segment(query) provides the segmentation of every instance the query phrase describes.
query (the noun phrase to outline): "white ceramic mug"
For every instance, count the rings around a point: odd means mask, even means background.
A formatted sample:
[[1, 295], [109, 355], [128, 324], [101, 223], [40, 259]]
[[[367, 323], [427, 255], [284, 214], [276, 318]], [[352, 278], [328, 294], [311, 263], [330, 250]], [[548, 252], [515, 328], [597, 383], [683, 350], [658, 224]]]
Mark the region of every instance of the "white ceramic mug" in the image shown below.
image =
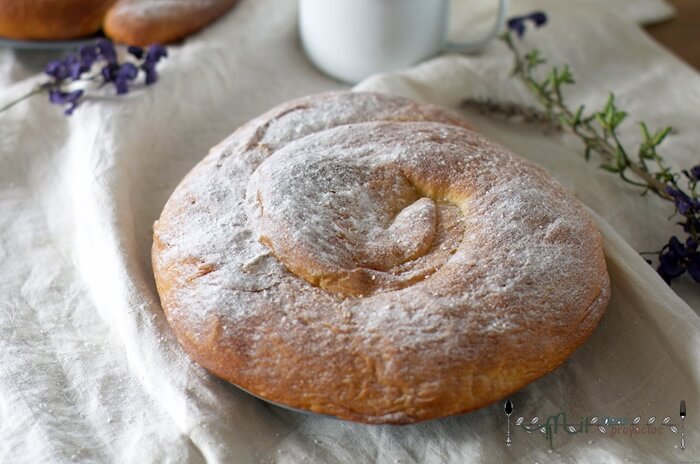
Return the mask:
[[299, 22], [302, 45], [312, 62], [323, 71], [339, 80], [355, 83], [376, 72], [393, 70], [409, 66], [445, 50], [472, 52], [481, 49], [500, 32], [505, 19], [508, 0], [493, 0], [499, 2], [497, 17], [494, 25], [485, 37], [466, 43], [452, 43], [446, 40], [450, 0], [300, 0]]

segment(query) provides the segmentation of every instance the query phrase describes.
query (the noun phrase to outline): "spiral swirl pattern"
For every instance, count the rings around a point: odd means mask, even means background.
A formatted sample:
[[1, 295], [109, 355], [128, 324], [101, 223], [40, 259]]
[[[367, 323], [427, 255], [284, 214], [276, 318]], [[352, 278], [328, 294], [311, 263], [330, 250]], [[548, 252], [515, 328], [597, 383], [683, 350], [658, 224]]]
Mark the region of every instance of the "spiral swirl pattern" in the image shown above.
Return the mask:
[[242, 127], [210, 153], [178, 186], [154, 228], [153, 264], [161, 301], [171, 326], [189, 354], [210, 371], [265, 399], [289, 406], [371, 423], [409, 423], [472, 410], [508, 395], [558, 366], [589, 336], [602, 316], [609, 297], [609, 285], [599, 233], [584, 208], [542, 170], [483, 138], [460, 120], [436, 108], [393, 97], [359, 93], [338, 93], [313, 96], [280, 106]]

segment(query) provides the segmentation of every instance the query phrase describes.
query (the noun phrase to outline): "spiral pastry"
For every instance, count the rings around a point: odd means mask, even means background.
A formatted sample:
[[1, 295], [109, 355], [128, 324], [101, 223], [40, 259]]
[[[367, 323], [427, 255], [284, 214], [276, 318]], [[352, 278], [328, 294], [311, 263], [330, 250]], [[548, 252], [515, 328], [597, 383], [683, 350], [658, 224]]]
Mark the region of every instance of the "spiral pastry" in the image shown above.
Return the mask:
[[541, 169], [484, 138], [458, 118], [432, 106], [417, 104], [405, 99], [366, 93], [330, 93], [303, 98], [280, 106], [244, 125], [210, 152], [177, 187], [154, 226], [153, 263], [157, 287], [168, 320], [181, 344], [192, 358], [214, 374], [272, 402], [360, 422], [406, 424], [470, 411], [502, 398], [556, 368], [593, 332], [607, 305], [611, 293], [599, 233], [585, 209]]

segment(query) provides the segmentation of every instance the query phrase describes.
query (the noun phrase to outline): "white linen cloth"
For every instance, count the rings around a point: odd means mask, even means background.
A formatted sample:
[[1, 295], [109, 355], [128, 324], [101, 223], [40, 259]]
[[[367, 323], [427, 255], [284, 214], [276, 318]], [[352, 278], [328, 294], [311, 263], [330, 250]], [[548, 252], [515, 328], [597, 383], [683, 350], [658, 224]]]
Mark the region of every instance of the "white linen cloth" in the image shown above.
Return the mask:
[[[639, 197], [635, 191], [578, 157], [579, 148], [567, 139], [472, 115], [472, 120], [486, 134], [541, 164], [597, 213], [613, 285], [613, 301], [597, 332], [564, 366], [514, 395], [515, 415], [544, 416], [564, 410], [571, 416], [669, 416], [678, 424], [678, 400], [688, 400], [687, 451], [678, 450], [679, 435], [617, 437], [596, 433], [554, 437], [555, 448], [549, 453], [544, 437], [515, 431], [513, 447], [505, 447], [505, 417], [500, 403], [467, 415], [406, 427], [368, 426], [287, 411], [262, 402], [213, 377], [190, 361], [174, 340], [160, 309], [150, 266], [151, 225], [179, 180], [210, 148], [246, 120], [291, 97], [343, 87], [310, 67], [297, 45], [294, 1], [247, 0], [208, 30], [171, 49], [158, 84], [121, 97], [95, 96], [68, 118], [41, 97], [32, 98], [0, 116], [0, 462], [510, 462], [666, 462], [699, 459], [700, 319], [633, 250], [656, 249], [677, 229], [668, 221], [669, 207], [652, 197]], [[699, 162], [700, 76], [646, 38], [629, 17], [617, 17], [614, 12], [634, 11], [637, 21], [669, 14], [668, 8], [658, 1], [575, 2], [519, 0], [513, 3], [518, 12], [540, 7], [549, 12], [551, 24], [527, 38], [523, 46], [537, 44], [554, 62], [569, 61], [580, 81], [568, 98], [598, 105], [610, 88], [634, 116], [654, 124], [671, 123], [680, 131], [663, 150], [677, 166], [688, 167]], [[408, 71], [369, 78], [360, 88], [405, 95], [455, 108], [464, 96], [486, 96], [525, 101], [524, 91], [508, 77], [510, 59], [501, 43], [493, 43], [479, 57], [443, 56]], [[39, 80], [36, 66], [48, 56], [0, 50], [0, 105], [22, 94]], [[697, 285], [686, 280], [673, 286], [697, 312], [700, 308]], [[636, 130], [630, 121], [624, 135], [631, 138]]]

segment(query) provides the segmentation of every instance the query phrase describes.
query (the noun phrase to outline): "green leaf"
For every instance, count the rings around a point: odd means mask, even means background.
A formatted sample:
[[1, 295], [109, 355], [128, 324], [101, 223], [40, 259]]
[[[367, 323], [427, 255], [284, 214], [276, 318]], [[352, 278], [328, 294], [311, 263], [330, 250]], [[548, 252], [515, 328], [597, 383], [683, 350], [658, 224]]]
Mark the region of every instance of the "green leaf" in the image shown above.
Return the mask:
[[602, 127], [610, 129], [612, 124], [613, 119], [616, 109], [614, 102], [614, 95], [611, 93], [608, 98], [604, 107], [603, 106], [603, 110], [597, 113], [597, 117]]
[[570, 118], [563, 114], [558, 114], [557, 117], [560, 124], [560, 125], [564, 126], [571, 127], [574, 125], [574, 120]]
[[568, 65], [564, 65], [561, 72], [559, 76], [559, 83], [573, 84], [576, 82], [575, 81]]
[[605, 105], [604, 110], [607, 113], [613, 114], [612, 113], [616, 108], [615, 103], [614, 101], [615, 97], [613, 93], [609, 93], [609, 95]]
[[584, 105], [580, 105], [577, 110], [574, 116], [574, 124], [572, 125], [576, 126], [580, 124], [581, 123], [581, 119], [584, 111]]
[[612, 113], [612, 115], [610, 124], [612, 129], [613, 129], [617, 128], [622, 121], [626, 118], [628, 114], [626, 112], [622, 111], [617, 111]]
[[653, 160], [655, 157], [653, 152], [649, 150], [649, 148], [645, 143], [640, 146], [639, 155], [642, 159]]
[[615, 113], [615, 108], [611, 106], [612, 107], [607, 107], [604, 116], [605, 121], [608, 126], [608, 127], [612, 127], [612, 123]]
[[546, 83], [547, 81], [550, 85], [551, 83], [552, 88], [557, 88], [559, 85], [558, 75], [558, 71], [556, 67], [551, 69], [547, 77]]
[[661, 171], [655, 173], [654, 176], [656, 179], [667, 183], [673, 183], [675, 180], [675, 175], [671, 173], [669, 168], [668, 167], [664, 167]]
[[533, 49], [524, 56], [528, 69], [530, 70], [546, 62], [546, 60], [542, 58], [538, 49]]
[[652, 140], [652, 143], [655, 147], [661, 144], [666, 137], [672, 131], [672, 127], [666, 127], [655, 134]]
[[651, 136], [648, 130], [647, 126], [644, 122], [640, 122], [639, 125], [641, 130], [642, 136], [645, 142], [645, 143], [649, 143], [651, 140]]
[[606, 119], [606, 114], [601, 112], [599, 112], [595, 114], [595, 118], [602, 128], [606, 129], [610, 126], [609, 125]]

